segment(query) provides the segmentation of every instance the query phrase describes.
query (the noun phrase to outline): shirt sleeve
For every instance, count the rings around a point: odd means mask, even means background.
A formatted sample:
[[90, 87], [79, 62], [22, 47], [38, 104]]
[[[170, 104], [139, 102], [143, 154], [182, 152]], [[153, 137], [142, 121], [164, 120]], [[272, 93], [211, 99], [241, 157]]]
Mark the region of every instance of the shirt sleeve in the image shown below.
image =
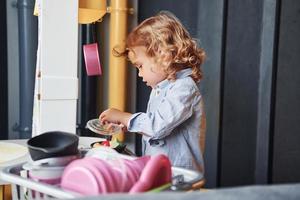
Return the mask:
[[135, 132], [140, 132], [154, 139], [160, 139], [165, 137], [171, 133], [173, 129], [178, 126], [187, 119], [193, 114], [193, 103], [197, 92], [194, 87], [192, 87], [189, 85], [185, 85], [175, 84], [172, 88], [167, 91], [166, 96], [162, 99], [160, 104], [157, 109], [152, 112], [150, 111], [143, 113], [141, 112], [133, 114], [129, 121], [127, 128], [128, 128], [128, 131]]

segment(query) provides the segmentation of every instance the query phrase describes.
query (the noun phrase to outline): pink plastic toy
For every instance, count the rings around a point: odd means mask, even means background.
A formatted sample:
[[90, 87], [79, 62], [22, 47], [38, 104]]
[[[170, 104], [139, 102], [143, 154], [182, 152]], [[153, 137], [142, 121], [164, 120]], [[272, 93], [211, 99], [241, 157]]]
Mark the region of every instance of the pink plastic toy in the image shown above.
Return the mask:
[[152, 156], [150, 160], [147, 163], [141, 174], [139, 179], [131, 189], [128, 193], [133, 193], [144, 192], [162, 185], [171, 182], [172, 173], [171, 170], [171, 165], [169, 160], [167, 156], [163, 155], [159, 155], [155, 156]]
[[66, 167], [63, 173], [61, 183], [62, 188], [74, 191], [86, 195], [94, 195], [102, 193], [102, 194], [114, 192], [128, 192], [133, 193], [144, 192], [167, 183], [171, 181], [171, 165], [167, 156], [163, 155], [159, 155], [155, 156], [145, 156], [134, 160], [120, 159], [105, 160], [95, 157], [87, 157], [74, 161]]
[[98, 169], [98, 168], [91, 164], [88, 160], [84, 159], [81, 159], [74, 161], [66, 167], [62, 176], [61, 183], [61, 187], [70, 190], [86, 195], [96, 195], [100, 193], [107, 193], [107, 188], [103, 177]]

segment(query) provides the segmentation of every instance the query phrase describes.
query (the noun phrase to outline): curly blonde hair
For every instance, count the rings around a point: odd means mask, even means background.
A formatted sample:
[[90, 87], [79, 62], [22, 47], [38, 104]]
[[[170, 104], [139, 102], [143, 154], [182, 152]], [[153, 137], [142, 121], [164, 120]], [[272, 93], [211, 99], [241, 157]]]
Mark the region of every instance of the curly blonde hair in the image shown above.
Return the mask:
[[191, 76], [195, 82], [199, 82], [203, 75], [201, 68], [201, 66], [204, 61], [206, 56], [204, 50], [198, 47], [196, 42], [190, 35], [181, 23], [174, 15], [169, 12], [163, 11], [152, 17], [145, 20], [136, 27], [128, 36], [126, 42], [126, 50], [123, 52], [119, 52], [114, 49], [115, 55], [123, 55], [127, 56], [132, 47], [141, 46], [146, 47], [146, 55], [154, 58], [155, 62], [160, 65], [168, 76], [168, 80], [176, 80], [176, 72], [187, 68], [191, 68], [192, 72]]

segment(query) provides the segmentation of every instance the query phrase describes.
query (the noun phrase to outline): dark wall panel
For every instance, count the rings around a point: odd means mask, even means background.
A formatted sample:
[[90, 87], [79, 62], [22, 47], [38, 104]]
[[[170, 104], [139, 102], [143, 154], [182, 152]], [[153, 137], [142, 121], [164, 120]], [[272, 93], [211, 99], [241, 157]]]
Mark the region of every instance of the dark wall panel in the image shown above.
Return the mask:
[[300, 46], [300, 1], [296, 0], [290, 0], [288, 1], [281, 1], [281, 13], [278, 52], [278, 69], [277, 71], [275, 117], [274, 136], [274, 146], [273, 150], [274, 154], [273, 161], [273, 182], [300, 182], [300, 124]]
[[0, 32], [0, 83], [0, 140], [5, 139], [7, 139], [8, 121], [8, 117], [7, 113], [9, 111], [7, 110], [8, 106], [7, 99], [8, 99], [7, 94], [7, 39], [6, 34], [7, 36], [6, 30], [7, 32], [6, 25], [6, 1], [0, 1], [0, 27], [1, 25]]
[[244, 0], [246, 1], [228, 1], [227, 31], [224, 75], [224, 90], [223, 105], [221, 146], [221, 171], [220, 184], [223, 186], [244, 185], [253, 183], [253, 176], [255, 161], [255, 148], [256, 134], [258, 89], [259, 71], [261, 19], [262, 19], [262, 1]]
[[261, 38], [261, 50], [259, 70], [259, 88], [257, 116], [256, 148], [255, 178], [255, 184], [265, 184], [270, 182], [270, 174], [271, 146], [271, 142], [273, 126], [273, 115], [274, 115], [272, 107], [274, 101], [273, 97], [275, 85], [276, 63], [273, 58], [276, 57], [277, 50], [276, 52], [277, 47], [276, 43], [278, 34], [278, 25], [277, 27], [279, 16], [278, 18], [279, 8], [278, 10], [280, 4], [276, 1], [271, 0], [267, 0], [263, 2], [263, 10]]

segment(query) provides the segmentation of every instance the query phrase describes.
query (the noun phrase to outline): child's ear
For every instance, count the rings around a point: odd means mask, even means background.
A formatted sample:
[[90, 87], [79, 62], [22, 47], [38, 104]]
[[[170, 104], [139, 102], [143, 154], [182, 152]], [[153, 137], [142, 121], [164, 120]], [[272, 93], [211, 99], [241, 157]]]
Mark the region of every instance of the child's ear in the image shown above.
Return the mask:
[[127, 56], [129, 61], [133, 64], [135, 63], [133, 62], [135, 57], [135, 52], [133, 50], [129, 50]]

